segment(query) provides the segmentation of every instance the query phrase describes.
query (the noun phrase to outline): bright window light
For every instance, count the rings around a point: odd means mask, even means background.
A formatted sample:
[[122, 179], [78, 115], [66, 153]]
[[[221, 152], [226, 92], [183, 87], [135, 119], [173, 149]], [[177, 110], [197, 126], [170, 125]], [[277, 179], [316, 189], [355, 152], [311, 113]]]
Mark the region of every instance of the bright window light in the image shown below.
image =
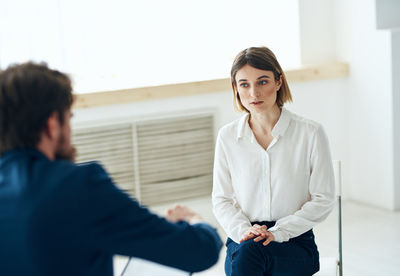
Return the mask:
[[247, 47], [264, 45], [270, 47], [275, 53], [284, 69], [300, 65], [299, 17], [297, 0], [249, 0], [245, 1], [229, 0], [153, 0], [139, 1], [117, 0], [111, 1], [43, 0], [1, 0], [2, 4], [0, 15], [0, 65], [4, 70], [9, 64], [30, 60], [47, 62], [50, 66], [69, 73], [73, 77], [76, 93], [82, 93], [205, 80], [229, 77], [230, 68], [234, 57], [239, 51]]

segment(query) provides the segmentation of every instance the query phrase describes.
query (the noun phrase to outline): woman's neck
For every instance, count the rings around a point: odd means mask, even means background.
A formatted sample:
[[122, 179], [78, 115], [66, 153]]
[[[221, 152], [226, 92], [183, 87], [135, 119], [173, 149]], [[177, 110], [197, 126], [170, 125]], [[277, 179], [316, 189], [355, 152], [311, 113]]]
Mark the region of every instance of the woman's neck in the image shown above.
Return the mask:
[[249, 122], [250, 128], [254, 131], [265, 133], [267, 134], [272, 132], [273, 127], [275, 126], [278, 121], [280, 117], [281, 112], [281, 108], [279, 108], [276, 104], [269, 109], [264, 112], [251, 113], [250, 115]]

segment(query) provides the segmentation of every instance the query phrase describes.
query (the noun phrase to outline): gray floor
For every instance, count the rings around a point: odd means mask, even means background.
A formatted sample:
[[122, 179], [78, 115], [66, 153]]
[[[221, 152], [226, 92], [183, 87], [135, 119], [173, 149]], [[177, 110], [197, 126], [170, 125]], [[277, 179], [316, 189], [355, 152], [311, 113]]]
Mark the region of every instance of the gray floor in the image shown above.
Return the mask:
[[[399, 238], [400, 230], [400, 212], [392, 212], [375, 208], [352, 202], [343, 202], [343, 275], [366, 276], [400, 276], [400, 242]], [[314, 229], [321, 257], [336, 257], [338, 249], [337, 242], [337, 210], [334, 210], [328, 218]], [[226, 236], [219, 226], [211, 211], [211, 202], [209, 197], [204, 198], [200, 198], [179, 202], [189, 206], [201, 214], [205, 220], [217, 227], [224, 240]], [[219, 262], [213, 268], [195, 275], [204, 276], [220, 276], [224, 275], [223, 265], [225, 256], [225, 248], [222, 249]], [[116, 276], [120, 274], [126, 262], [126, 258], [120, 257], [116, 257], [114, 270]], [[172, 207], [173, 203], [152, 207], [153, 211], [160, 214], [164, 214], [168, 207]]]

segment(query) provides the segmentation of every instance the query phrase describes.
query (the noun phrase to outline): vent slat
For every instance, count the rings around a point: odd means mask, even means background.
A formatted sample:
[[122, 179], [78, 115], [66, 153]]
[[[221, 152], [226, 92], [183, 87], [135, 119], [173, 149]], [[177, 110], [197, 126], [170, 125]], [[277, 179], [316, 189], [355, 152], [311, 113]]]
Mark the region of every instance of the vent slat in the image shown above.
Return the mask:
[[162, 135], [170, 133], [179, 133], [192, 131], [205, 129], [209, 129], [210, 125], [210, 124], [204, 122], [200, 124], [193, 123], [195, 124], [180, 125], [178, 124], [170, 125], [169, 129], [166, 128], [166, 126], [160, 126], [156, 125], [147, 127], [146, 129], [140, 128], [139, 129], [140, 133], [139, 137], [155, 135]]
[[191, 197], [195, 197], [201, 195], [208, 195], [211, 193], [212, 181], [212, 175], [207, 175], [191, 179], [171, 182], [161, 183], [151, 185], [147, 185], [142, 188], [142, 199], [143, 203], [148, 205], [155, 204], [160, 202], [160, 198], [164, 199], [164, 202], [177, 200]]
[[[120, 188], [135, 198], [137, 184], [140, 186], [141, 202], [147, 204], [167, 202], [211, 193], [213, 160], [214, 156], [213, 116], [208, 114], [187, 116], [135, 121], [128, 123], [105, 124], [95, 123], [92, 127], [87, 125], [73, 130], [73, 142], [76, 146], [78, 151], [77, 160], [82, 162], [95, 160], [103, 164], [113, 180]], [[134, 140], [133, 133], [137, 135], [137, 152], [133, 152], [133, 144]], [[138, 169], [140, 183], [135, 183], [135, 173]]]
[[108, 150], [106, 149], [99, 149], [97, 152], [93, 149], [89, 151], [85, 151], [78, 147], [77, 145], [77, 148], [78, 158], [83, 159], [95, 160], [99, 158], [99, 157], [104, 158], [111, 158], [115, 156], [122, 158], [126, 158], [134, 156], [132, 152], [129, 151], [132, 149], [127, 149], [125, 148]]
[[126, 129], [121, 129], [117, 131], [112, 131], [105, 129], [104, 129], [100, 132], [93, 132], [95, 133], [87, 132], [78, 132], [74, 134], [74, 139], [80, 140], [84, 140], [88, 138], [104, 139], [108, 139], [108, 137], [113, 136], [125, 136], [131, 134], [132, 129], [130, 127]]
[[88, 149], [95, 148], [95, 145], [100, 148], [103, 147], [110, 147], [110, 145], [126, 145], [130, 146], [131, 143], [132, 145], [132, 140], [130, 136], [122, 137], [114, 136], [110, 136], [110, 138], [108, 139], [96, 140], [98, 139], [89, 139], [85, 141], [81, 141], [79, 142], [75, 141], [71, 142], [76, 145], [80, 145], [78, 146], [83, 149]]
[[190, 188], [192, 184], [208, 182], [212, 183], [212, 176], [213, 175], [210, 174], [206, 175], [200, 175], [195, 177], [184, 179], [172, 181], [168, 181], [155, 183], [144, 185], [143, 184], [142, 191], [142, 192], [151, 191], [152, 189], [171, 188], [184, 187], [188, 187]]
[[77, 158], [78, 163], [79, 162], [98, 161], [99, 161], [105, 164], [116, 163], [131, 163], [133, 159], [133, 158], [132, 154], [119, 155], [117, 154], [110, 155], [109, 153], [105, 152], [101, 152], [96, 155], [97, 154], [93, 153], [89, 155], [84, 154], [80, 154]]
[[140, 177], [141, 182], [141, 186], [143, 186], [149, 183], [160, 182], [168, 180], [195, 177], [199, 175], [207, 174], [208, 173], [212, 170], [212, 166], [206, 165], [208, 166], [199, 166], [195, 168], [191, 167], [179, 170], [169, 171], [160, 172], [151, 174], [152, 173], [142, 174]]
[[157, 136], [147, 137], [144, 139], [139, 140], [139, 144], [140, 150], [153, 147], [156, 148], [161, 148], [166, 146], [170, 146], [184, 144], [193, 144], [206, 141], [213, 142], [213, 136], [209, 132], [201, 131], [192, 132], [181, 134], [168, 134], [164, 136]]
[[87, 133], [95, 135], [96, 134], [100, 134], [100, 135], [105, 132], [103, 131], [110, 132], [116, 132], [128, 129], [132, 127], [132, 123], [120, 123], [116, 124], [104, 124], [96, 126], [77, 127], [73, 129], [72, 133], [74, 135], [82, 133]]
[[166, 167], [179, 168], [183, 165], [189, 162], [189, 163], [204, 162], [204, 161], [209, 162], [213, 162], [213, 152], [209, 151], [204, 152], [194, 153], [189, 154], [181, 151], [181, 155], [177, 155], [154, 159], [152, 160], [142, 160], [140, 163], [140, 168], [145, 169], [149, 168], [154, 169], [154, 167]]
[[206, 117], [194, 118], [175, 118], [171, 119], [159, 120], [157, 122], [151, 121], [139, 123], [137, 126], [138, 129], [141, 134], [148, 134], [154, 131], [161, 131], [161, 133], [169, 132], [182, 131], [186, 131], [198, 128], [207, 128], [213, 125], [213, 118], [210, 116], [204, 116]]
[[176, 162], [172, 164], [166, 163], [158, 163], [157, 162], [155, 166], [141, 166], [140, 164], [140, 173], [141, 177], [145, 176], [147, 174], [152, 174], [173, 173], [170, 171], [185, 171], [186, 169], [191, 170], [196, 170], [196, 168], [201, 168], [203, 167], [208, 168], [213, 166], [212, 161], [207, 159], [201, 160], [187, 160], [186, 163], [183, 156], [182, 158], [184, 159]]
[[206, 151], [213, 151], [214, 149], [213, 145], [207, 141], [199, 143], [191, 143], [176, 145], [171, 145], [167, 147], [162, 148], [158, 148], [150, 147], [145, 149], [142, 149], [142, 153], [146, 152], [145, 153], [145, 154], [141, 156], [141, 160], [153, 159], [156, 157], [160, 157], [181, 154], [181, 152], [187, 153], [187, 154]]

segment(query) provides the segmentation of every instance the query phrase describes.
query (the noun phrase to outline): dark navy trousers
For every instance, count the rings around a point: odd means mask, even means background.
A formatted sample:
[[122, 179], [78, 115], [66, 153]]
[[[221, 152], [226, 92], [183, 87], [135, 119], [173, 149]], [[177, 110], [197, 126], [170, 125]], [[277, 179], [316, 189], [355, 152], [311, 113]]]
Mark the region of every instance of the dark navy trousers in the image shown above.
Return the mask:
[[[229, 238], [226, 243], [227, 250], [227, 254], [225, 262], [225, 272], [227, 276], [311, 276], [319, 270], [319, 253], [315, 241], [313, 231], [310, 230], [305, 233], [286, 242], [280, 243], [276, 242], [272, 242], [265, 246], [261, 243], [266, 240], [255, 242], [251, 239], [238, 244]], [[254, 222], [253, 224], [265, 225], [269, 228], [273, 226], [276, 222]]]

